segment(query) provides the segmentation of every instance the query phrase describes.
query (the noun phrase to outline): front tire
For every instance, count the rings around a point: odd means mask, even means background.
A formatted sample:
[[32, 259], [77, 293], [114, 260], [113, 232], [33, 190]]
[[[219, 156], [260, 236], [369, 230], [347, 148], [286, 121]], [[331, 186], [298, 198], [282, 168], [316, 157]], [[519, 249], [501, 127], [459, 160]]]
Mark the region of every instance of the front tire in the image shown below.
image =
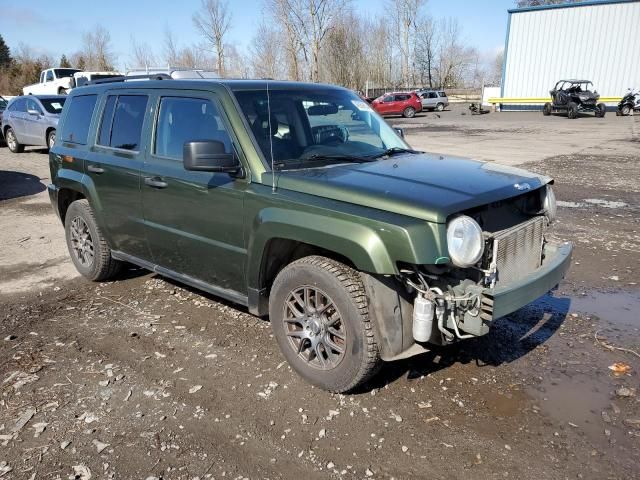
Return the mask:
[[550, 116], [552, 111], [552, 107], [551, 103], [548, 102], [544, 104], [543, 111], [543, 115], [546, 116]]
[[20, 144], [17, 139], [15, 133], [10, 126], [5, 133], [5, 140], [9, 149], [13, 153], [22, 153], [24, 150], [24, 145]]
[[577, 104], [573, 102], [569, 102], [567, 109], [567, 115], [569, 119], [576, 119], [578, 115]]
[[403, 117], [406, 118], [411, 118], [415, 117], [416, 111], [413, 107], [408, 107], [406, 108], [405, 108], [402, 114]]
[[368, 314], [368, 301], [362, 281], [358, 272], [339, 262], [320, 256], [308, 256], [291, 263], [278, 274], [272, 287], [269, 302], [270, 319], [274, 335], [285, 358], [298, 374], [311, 383], [325, 390], [333, 392], [348, 392], [367, 382], [379, 369], [381, 362], [373, 326]]
[[606, 113], [606, 105], [603, 103], [598, 103], [596, 107], [596, 111], [595, 113], [596, 117], [600, 118], [604, 118]]
[[631, 109], [629, 105], [624, 105], [621, 110], [620, 112], [622, 116], [626, 116], [630, 115], [631, 111]]
[[98, 282], [110, 279], [116, 276], [121, 269], [122, 263], [112, 258], [110, 249], [95, 220], [94, 214], [87, 200], [82, 199], [72, 202], [66, 213], [65, 220], [65, 235], [70, 256], [78, 272], [90, 280]]

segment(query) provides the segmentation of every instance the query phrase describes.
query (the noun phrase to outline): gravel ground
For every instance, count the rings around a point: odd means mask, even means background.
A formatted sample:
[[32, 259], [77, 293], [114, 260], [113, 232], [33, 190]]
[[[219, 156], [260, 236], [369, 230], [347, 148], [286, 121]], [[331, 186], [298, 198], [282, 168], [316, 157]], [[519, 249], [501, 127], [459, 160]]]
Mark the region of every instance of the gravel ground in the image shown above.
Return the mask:
[[[396, 122], [407, 126], [407, 139], [417, 148], [436, 145], [442, 153], [472, 156], [474, 148], [484, 159], [515, 163], [502, 157], [502, 138], [522, 144], [519, 164], [555, 177], [560, 206], [555, 236], [576, 242], [573, 270], [558, 290], [509, 317], [496, 322], [490, 335], [386, 366], [375, 382], [353, 395], [331, 395], [307, 385], [291, 371], [279, 353], [267, 321], [250, 316], [246, 310], [141, 270], [131, 269], [116, 283], [91, 284], [78, 277], [68, 260], [61, 226], [51, 211], [44, 187], [49, 180], [46, 153], [37, 150], [17, 156], [0, 147], [0, 478], [160, 478], [164, 479], [225, 478], [412, 478], [627, 479], [640, 477], [640, 357], [611, 347], [640, 351], [639, 290], [640, 149], [637, 118], [582, 118], [575, 121], [529, 113], [466, 115], [458, 109]], [[548, 142], [569, 125], [589, 130], [589, 149], [574, 139], [561, 141], [557, 151], [536, 151], [535, 142]], [[631, 369], [618, 375], [608, 368], [618, 362]]]

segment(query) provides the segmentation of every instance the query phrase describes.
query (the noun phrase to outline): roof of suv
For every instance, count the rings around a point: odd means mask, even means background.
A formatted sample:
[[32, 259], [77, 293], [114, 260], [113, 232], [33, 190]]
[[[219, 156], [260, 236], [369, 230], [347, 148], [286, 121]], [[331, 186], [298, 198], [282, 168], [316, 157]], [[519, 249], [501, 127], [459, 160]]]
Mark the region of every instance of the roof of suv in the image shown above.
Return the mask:
[[149, 88], [154, 89], [156, 88], [186, 90], [192, 89], [199, 90], [205, 89], [209, 86], [217, 86], [221, 85], [232, 90], [249, 90], [264, 89], [268, 85], [270, 90], [326, 90], [326, 88], [351, 91], [347, 89], [339, 86], [328, 84], [287, 81], [263, 80], [229, 79], [191, 79], [187, 80], [169, 79], [164, 80], [139, 80], [108, 82], [83, 86], [72, 90], [71, 94], [79, 92], [85, 93], [116, 89]]

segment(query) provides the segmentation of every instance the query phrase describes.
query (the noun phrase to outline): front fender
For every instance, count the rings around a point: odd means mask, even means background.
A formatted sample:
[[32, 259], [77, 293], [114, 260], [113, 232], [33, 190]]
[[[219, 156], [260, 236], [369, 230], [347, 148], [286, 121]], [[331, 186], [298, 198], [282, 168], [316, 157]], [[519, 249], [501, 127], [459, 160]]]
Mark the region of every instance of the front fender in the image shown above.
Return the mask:
[[275, 207], [269, 207], [260, 211], [253, 221], [252, 232], [248, 247], [248, 261], [249, 269], [247, 277], [249, 286], [258, 286], [262, 256], [268, 242], [274, 238], [288, 239], [308, 244], [334, 252], [347, 258], [361, 271], [391, 274], [396, 273], [396, 266], [378, 232], [369, 226], [339, 218], [308, 212]]

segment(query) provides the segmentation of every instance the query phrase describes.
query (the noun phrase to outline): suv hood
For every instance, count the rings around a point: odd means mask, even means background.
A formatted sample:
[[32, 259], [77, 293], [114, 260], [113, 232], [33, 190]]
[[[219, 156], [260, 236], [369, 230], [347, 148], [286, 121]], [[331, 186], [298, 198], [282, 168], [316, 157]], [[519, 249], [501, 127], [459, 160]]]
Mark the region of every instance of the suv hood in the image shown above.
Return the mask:
[[[417, 218], [436, 223], [445, 223], [449, 215], [471, 208], [517, 196], [528, 191], [534, 190], [550, 182], [550, 178], [515, 168], [487, 162], [480, 162], [462, 158], [429, 154], [405, 154], [369, 163], [353, 163], [298, 170], [276, 172], [276, 182], [277, 188], [328, 198]], [[272, 174], [268, 171], [263, 177], [263, 183], [271, 185]]]

